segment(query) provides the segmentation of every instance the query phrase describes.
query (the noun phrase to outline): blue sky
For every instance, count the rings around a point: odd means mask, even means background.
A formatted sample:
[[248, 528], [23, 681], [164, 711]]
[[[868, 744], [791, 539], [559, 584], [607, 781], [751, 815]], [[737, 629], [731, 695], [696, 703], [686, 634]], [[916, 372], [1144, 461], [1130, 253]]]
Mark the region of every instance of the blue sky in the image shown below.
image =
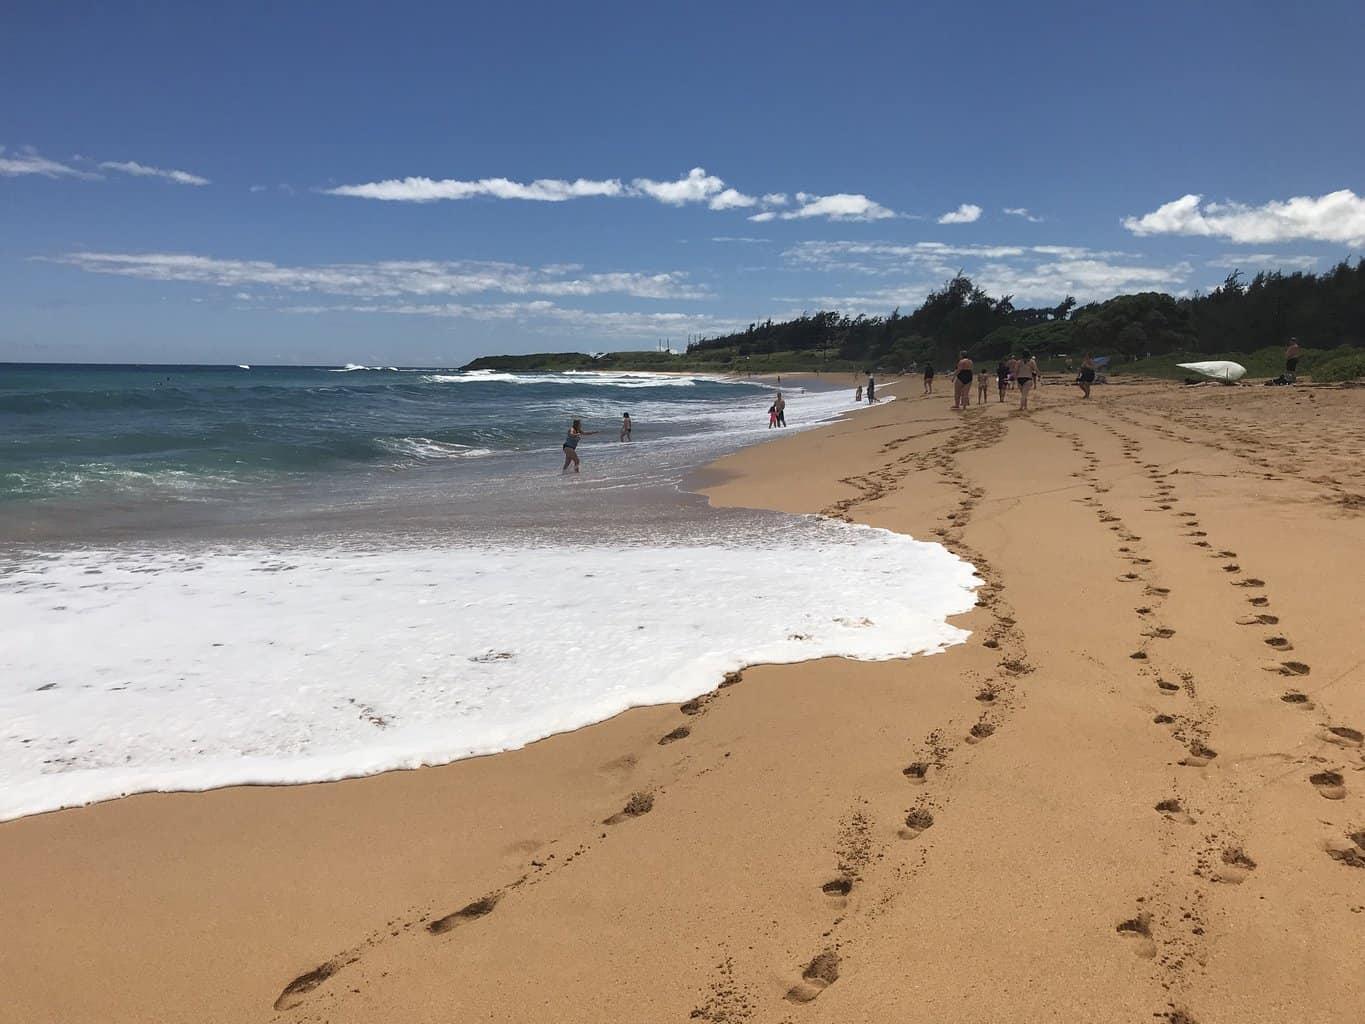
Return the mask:
[[0, 360], [456, 364], [483, 352], [638, 348], [819, 308], [875, 313], [913, 306], [958, 268], [1022, 306], [1150, 289], [1184, 293], [1215, 285], [1232, 268], [1322, 269], [1365, 248], [1365, 133], [1359, 129], [1365, 5], [1353, 2], [1148, 4], [808, 4], [581, 5], [7, 4], [0, 52]]

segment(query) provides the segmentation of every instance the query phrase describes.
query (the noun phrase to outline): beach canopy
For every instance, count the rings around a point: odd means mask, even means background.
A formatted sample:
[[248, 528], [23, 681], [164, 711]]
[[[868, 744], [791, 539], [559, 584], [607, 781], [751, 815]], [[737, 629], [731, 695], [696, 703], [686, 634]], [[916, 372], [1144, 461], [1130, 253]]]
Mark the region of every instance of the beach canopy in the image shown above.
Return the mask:
[[1238, 363], [1231, 361], [1204, 361], [1197, 362], [1177, 364], [1180, 368], [1188, 369], [1208, 378], [1224, 382], [1233, 382], [1241, 379], [1247, 372], [1245, 367]]

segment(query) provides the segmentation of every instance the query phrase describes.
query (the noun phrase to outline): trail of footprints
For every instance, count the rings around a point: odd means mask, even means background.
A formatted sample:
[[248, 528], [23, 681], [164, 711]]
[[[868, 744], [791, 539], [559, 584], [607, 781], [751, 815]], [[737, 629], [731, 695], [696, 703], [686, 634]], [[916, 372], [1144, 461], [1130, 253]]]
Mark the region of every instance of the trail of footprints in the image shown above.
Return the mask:
[[[968, 747], [985, 741], [1004, 725], [1017, 700], [1018, 680], [1032, 671], [1021, 631], [1004, 596], [1004, 584], [986, 558], [964, 542], [963, 533], [985, 491], [973, 485], [958, 465], [957, 456], [961, 452], [996, 444], [1006, 428], [1002, 419], [973, 412], [944, 432], [948, 436], [931, 450], [900, 455], [889, 464], [871, 473], [845, 479], [859, 493], [825, 508], [824, 514], [850, 522], [852, 510], [895, 491], [911, 472], [932, 472], [962, 496], [933, 532], [942, 544], [974, 565], [983, 582], [978, 591], [977, 606], [990, 612], [991, 622], [982, 633], [982, 646], [999, 654], [997, 665], [988, 681], [974, 683], [981, 710], [975, 722], [954, 739], [943, 729], [931, 730], [900, 772], [915, 793], [895, 834], [899, 841], [912, 845], [918, 866], [924, 864], [929, 847], [923, 839], [948, 807], [949, 798], [938, 783], [950, 769], [960, 744]], [[851, 899], [863, 883], [860, 871], [841, 854], [838, 874], [820, 887], [838, 913], [823, 937], [827, 943], [802, 968], [787, 992], [787, 1001], [798, 1004], [810, 1002], [838, 979], [845, 948], [839, 937]], [[889, 441], [881, 451], [894, 455], [906, 441], [922, 441], [925, 434]], [[888, 890], [874, 907], [888, 905], [896, 896]], [[901, 878], [915, 866], [898, 868]]]
[[[1278, 615], [1271, 611], [1264, 580], [1244, 575], [1235, 551], [1214, 548], [1195, 511], [1179, 508], [1181, 498], [1160, 465], [1142, 460], [1140, 442], [1108, 424], [1076, 416], [1107, 431], [1120, 442], [1123, 457], [1142, 470], [1152, 484], [1153, 511], [1168, 513], [1191, 546], [1208, 554], [1230, 578], [1232, 585], [1248, 591], [1249, 612], [1236, 620], [1237, 625], [1262, 628], [1257, 638], [1272, 651], [1280, 655], [1295, 649]], [[1169, 627], [1150, 625], [1141, 631], [1142, 642], [1129, 657], [1144, 664], [1137, 671], [1153, 679], [1161, 697], [1184, 695], [1195, 714], [1157, 713], [1153, 721], [1169, 728], [1172, 735], [1188, 752], [1177, 764], [1200, 769], [1209, 766], [1218, 755], [1207, 743], [1212, 724], [1209, 708], [1200, 702], [1193, 676], [1178, 671], [1179, 684], [1163, 675], [1152, 663], [1148, 653], [1149, 641], [1175, 635]], [[1152, 902], [1141, 898], [1138, 913], [1116, 925], [1118, 934], [1131, 942], [1139, 956], [1161, 959], [1168, 988], [1176, 987], [1177, 973], [1190, 962], [1204, 963], [1203, 922], [1198, 906], [1184, 906], [1178, 923], [1184, 938], [1163, 954], [1154, 940]], [[1107, 490], [1096, 479], [1099, 457], [1084, 445], [1077, 434], [1057, 430], [1083, 458], [1084, 469], [1074, 475], [1090, 483], [1093, 494], [1080, 500], [1094, 509], [1098, 519], [1127, 543], [1117, 549], [1136, 567], [1118, 577], [1123, 582], [1144, 583], [1145, 602], [1134, 610], [1143, 623], [1151, 623], [1168, 591], [1151, 583], [1143, 568], [1151, 561], [1138, 555], [1132, 543], [1141, 539], [1128, 531], [1121, 518], [1108, 511], [1097, 496]], [[1205, 848], [1197, 854], [1194, 876], [1215, 882], [1240, 885], [1258, 866], [1235, 839], [1208, 836]], [[1348, 866], [1365, 867], [1365, 830], [1356, 830], [1325, 842], [1326, 854]], [[1323, 799], [1340, 800], [1347, 794], [1343, 772], [1331, 768], [1308, 773], [1306, 781]], [[1154, 803], [1155, 812], [1180, 827], [1197, 824], [1179, 795], [1164, 797]], [[1348, 726], [1326, 725], [1320, 734], [1320, 739], [1356, 749], [1362, 744], [1362, 732]], [[1307, 663], [1294, 660], [1272, 660], [1263, 665], [1268, 671], [1291, 679], [1307, 676], [1312, 671]], [[1315, 703], [1301, 690], [1289, 689], [1280, 698], [1289, 707], [1311, 710]], [[1162, 1017], [1191, 1024], [1196, 1022], [1174, 1002]], [[1203, 892], [1195, 890], [1191, 903], [1202, 904]]]
[[[610, 836], [600, 828], [616, 826], [651, 813], [664, 786], [633, 792], [621, 808], [601, 819], [592, 836], [568, 842], [527, 843], [525, 851], [530, 858], [529, 869], [499, 888], [486, 893], [450, 912], [439, 913], [430, 908], [410, 908], [353, 946], [342, 951], [286, 984], [273, 1004], [275, 1011], [291, 1011], [304, 1005], [313, 996], [339, 974], [361, 962], [366, 954], [383, 943], [420, 935], [440, 937], [465, 928], [493, 913], [503, 900], [522, 889], [534, 885], [592, 852], [596, 845]], [[743, 681], [742, 672], [729, 672], [715, 690], [680, 705], [680, 712], [694, 723], [725, 690]], [[732, 980], [714, 985], [709, 1006], [726, 1006], [731, 1016], [714, 1018], [738, 1022], [737, 1009], [750, 1004], [747, 996], [733, 986]], [[686, 722], [660, 737], [658, 744], [666, 745], [691, 737], [694, 728]], [[626, 755], [602, 767], [609, 770], [634, 768], [638, 758]], [[727, 961], [718, 969], [727, 974], [732, 973], [732, 963]], [[539, 853], [547, 847], [562, 847], [556, 851]]]

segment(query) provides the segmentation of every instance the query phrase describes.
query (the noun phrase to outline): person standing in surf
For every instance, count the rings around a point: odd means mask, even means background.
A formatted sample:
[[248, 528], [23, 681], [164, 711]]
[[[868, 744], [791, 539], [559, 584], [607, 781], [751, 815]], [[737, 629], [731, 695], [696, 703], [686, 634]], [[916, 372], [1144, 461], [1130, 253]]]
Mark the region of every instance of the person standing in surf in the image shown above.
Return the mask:
[[571, 465], [575, 473], [580, 472], [580, 461], [576, 449], [582, 437], [589, 436], [598, 432], [583, 430], [581, 420], [574, 418], [564, 440], [563, 447], [565, 458], [561, 473], [567, 472]]
[[781, 391], [778, 391], [774, 403], [773, 408], [776, 415], [776, 425], [782, 427], [786, 427], [785, 412], [785, 408], [786, 402], [782, 395]]
[[876, 384], [873, 375], [869, 373], [868, 378], [866, 392], [868, 404], [875, 404], [877, 400], [875, 396], [875, 390]]
[[631, 418], [629, 413], [624, 413], [621, 428], [620, 437], [620, 441], [626, 442], [631, 440], [632, 424]]

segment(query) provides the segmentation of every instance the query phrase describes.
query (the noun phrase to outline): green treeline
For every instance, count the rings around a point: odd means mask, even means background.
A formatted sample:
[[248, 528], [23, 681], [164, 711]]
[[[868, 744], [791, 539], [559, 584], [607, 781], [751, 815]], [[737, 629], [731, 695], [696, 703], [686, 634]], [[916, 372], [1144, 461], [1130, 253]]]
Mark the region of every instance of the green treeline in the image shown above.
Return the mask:
[[[1365, 360], [1365, 352], [1340, 346], [1365, 346], [1365, 259], [1342, 262], [1323, 274], [1264, 272], [1247, 281], [1235, 270], [1211, 293], [1178, 298], [1157, 291], [1129, 294], [1081, 306], [1070, 296], [1055, 307], [1016, 308], [1010, 295], [994, 299], [962, 273], [947, 282], [907, 316], [896, 310], [886, 317], [848, 316], [827, 310], [781, 322], [753, 323], [744, 331], [692, 343], [684, 356], [655, 352], [620, 352], [594, 356], [578, 353], [483, 357], [467, 365], [469, 369], [530, 370], [599, 369], [662, 369], [760, 373], [769, 371], [874, 369], [894, 372], [929, 363], [940, 369], [950, 367], [964, 349], [976, 360], [991, 360], [1027, 349], [1041, 357], [1090, 353], [1114, 357], [1115, 369], [1142, 359], [1145, 366], [1171, 369], [1176, 361], [1212, 357], [1226, 358], [1265, 349], [1281, 350], [1292, 336], [1305, 347], [1304, 369], [1328, 362], [1344, 362], [1341, 374]], [[1265, 353], [1267, 364], [1280, 362], [1279, 354]]]
[[690, 357], [729, 362], [784, 352], [821, 353], [831, 360], [893, 370], [929, 362], [941, 368], [954, 362], [963, 349], [977, 359], [994, 359], [1026, 349], [1038, 354], [1095, 352], [1130, 360], [1165, 353], [1207, 354], [1250, 351], [1268, 346], [1283, 346], [1291, 336], [1316, 349], [1365, 344], [1365, 259], [1352, 264], [1345, 260], [1324, 274], [1261, 272], [1248, 282], [1236, 270], [1209, 294], [1179, 299], [1160, 292], [1134, 293], [1079, 307], [1070, 297], [1056, 307], [1016, 308], [1010, 295], [995, 299], [962, 274], [951, 279], [908, 316], [894, 310], [889, 317], [846, 316], [822, 311], [785, 322], [754, 324], [744, 331], [695, 343], [687, 349]]

